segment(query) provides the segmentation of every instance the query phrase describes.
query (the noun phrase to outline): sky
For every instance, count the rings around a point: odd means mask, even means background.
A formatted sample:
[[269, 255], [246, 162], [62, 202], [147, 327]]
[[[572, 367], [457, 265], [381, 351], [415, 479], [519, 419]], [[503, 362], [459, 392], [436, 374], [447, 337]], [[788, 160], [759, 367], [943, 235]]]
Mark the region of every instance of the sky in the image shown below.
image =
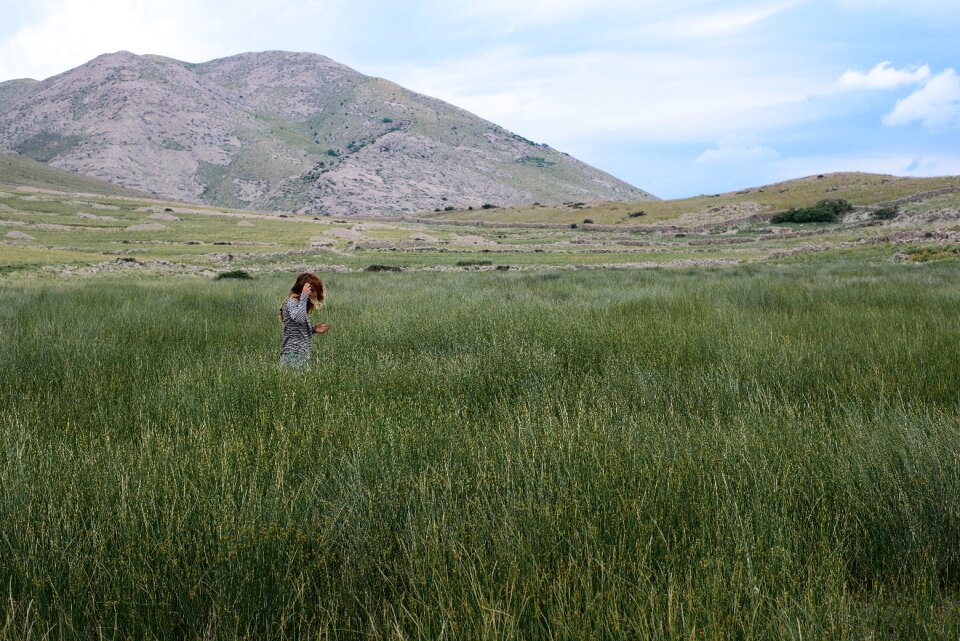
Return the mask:
[[391, 2], [361, 0], [0, 0], [0, 81], [26, 77], [41, 79], [66, 71], [104, 53], [122, 50], [200, 62], [248, 51], [307, 51], [326, 55], [365, 74], [386, 78], [410, 89], [446, 100], [536, 142], [546, 143], [665, 199], [719, 193], [820, 173], [861, 171], [909, 176], [960, 175], [960, 2], [953, 0], [481, 0]]

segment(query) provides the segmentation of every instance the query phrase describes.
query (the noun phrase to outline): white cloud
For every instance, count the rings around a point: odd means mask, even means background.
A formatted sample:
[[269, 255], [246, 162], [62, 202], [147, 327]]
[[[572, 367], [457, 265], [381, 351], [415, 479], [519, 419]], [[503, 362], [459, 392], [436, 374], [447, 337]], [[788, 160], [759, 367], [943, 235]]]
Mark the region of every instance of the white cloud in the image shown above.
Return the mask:
[[167, 4], [163, 10], [155, 10], [150, 3], [139, 0], [101, 0], [94, 4], [81, 0], [46, 1], [39, 21], [22, 26], [0, 45], [0, 79], [27, 76], [41, 79], [66, 70], [106, 52], [129, 48], [140, 53], [195, 49], [187, 46], [189, 17], [177, 3]]
[[960, 175], [960, 154], [941, 153], [934, 151], [917, 154], [905, 153], [862, 153], [827, 155], [815, 155], [784, 158], [776, 161], [779, 172], [779, 179], [833, 172], [862, 172], [900, 176], [925, 177]]
[[628, 0], [528, 0], [518, 3], [513, 0], [492, 0], [462, 1], [452, 8], [443, 3], [437, 3], [438, 7], [457, 12], [465, 16], [500, 19], [505, 19], [512, 22], [529, 23], [556, 22], [570, 19], [586, 12], [629, 8], [636, 5]]
[[[291, 48], [294, 42], [335, 42], [341, 37], [335, 25], [347, 0], [325, 0], [321, 3], [304, 3], [298, 0], [275, 0], [267, 4], [254, 0], [235, 0], [229, 4], [222, 2], [195, 2], [191, 0], [95, 0], [45, 0], [31, 17], [31, 21], [23, 24], [0, 43], [0, 81], [23, 77], [42, 79], [80, 65], [101, 54], [121, 50], [129, 50], [138, 54], [158, 54], [193, 62], [200, 62], [249, 50], [272, 48]], [[290, 43], [286, 47], [277, 43]]]
[[844, 90], [857, 90], [862, 89], [879, 90], [892, 89], [905, 85], [918, 84], [929, 78], [932, 70], [926, 65], [914, 70], [901, 70], [893, 68], [888, 60], [875, 66], [872, 70], [865, 74], [858, 71], [849, 70], [842, 75], [838, 82], [839, 87]]
[[651, 22], [636, 30], [637, 36], [680, 39], [685, 38], [692, 39], [728, 36], [740, 32], [803, 4], [806, 0], [777, 1], [732, 8], [726, 8], [711, 13], [703, 9], [688, 13], [678, 18]]
[[536, 140], [559, 146], [582, 138], [639, 139], [677, 143], [717, 139], [732, 130], [752, 130], [794, 123], [808, 117], [809, 108], [805, 103], [814, 79], [786, 76], [777, 70], [757, 67], [738, 57], [677, 55], [653, 57], [640, 52], [620, 53], [603, 51], [536, 57], [521, 49], [503, 48], [472, 58], [453, 60], [438, 65], [397, 67], [378, 71], [414, 90], [446, 100]]
[[839, 0], [838, 4], [843, 8], [860, 10], [889, 11], [924, 16], [931, 18], [949, 16], [960, 17], [960, 5], [949, 0]]
[[695, 161], [699, 164], [746, 163], [769, 160], [779, 157], [779, 153], [775, 149], [761, 145], [755, 134], [732, 134], [722, 138], [716, 149], [709, 149], [703, 152]]
[[950, 68], [928, 80], [925, 85], [906, 98], [898, 101], [893, 111], [883, 118], [883, 123], [888, 126], [906, 125], [918, 121], [931, 131], [960, 128], [960, 79], [954, 69]]

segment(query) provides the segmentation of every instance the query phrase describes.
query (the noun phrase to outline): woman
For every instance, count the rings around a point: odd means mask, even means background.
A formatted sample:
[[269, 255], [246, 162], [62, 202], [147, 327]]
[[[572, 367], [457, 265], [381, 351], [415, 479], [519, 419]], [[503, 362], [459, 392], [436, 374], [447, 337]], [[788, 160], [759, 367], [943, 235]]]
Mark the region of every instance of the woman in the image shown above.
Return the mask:
[[280, 316], [283, 328], [283, 335], [280, 358], [282, 364], [301, 370], [309, 369], [313, 333], [324, 333], [330, 328], [329, 324], [321, 323], [314, 326], [310, 324], [309, 314], [325, 301], [325, 289], [321, 280], [313, 273], [302, 273], [297, 278], [287, 299], [281, 307]]

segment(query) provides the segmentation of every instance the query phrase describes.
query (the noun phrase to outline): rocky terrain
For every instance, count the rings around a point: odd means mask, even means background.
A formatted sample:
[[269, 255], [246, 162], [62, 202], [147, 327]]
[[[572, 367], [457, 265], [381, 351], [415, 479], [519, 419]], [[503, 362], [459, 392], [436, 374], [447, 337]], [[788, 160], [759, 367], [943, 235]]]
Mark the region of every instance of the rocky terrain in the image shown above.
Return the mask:
[[487, 205], [506, 206], [537, 201], [548, 204], [595, 199], [618, 201], [655, 200], [651, 195], [545, 145], [534, 143], [452, 105], [415, 93], [383, 79], [369, 77], [325, 57], [313, 54], [278, 52], [248, 53], [197, 65], [162, 57], [121, 52], [103, 55], [79, 67], [43, 81], [15, 80], [0, 84], [0, 147], [56, 167], [167, 198], [237, 208], [295, 211], [315, 215], [380, 215]]

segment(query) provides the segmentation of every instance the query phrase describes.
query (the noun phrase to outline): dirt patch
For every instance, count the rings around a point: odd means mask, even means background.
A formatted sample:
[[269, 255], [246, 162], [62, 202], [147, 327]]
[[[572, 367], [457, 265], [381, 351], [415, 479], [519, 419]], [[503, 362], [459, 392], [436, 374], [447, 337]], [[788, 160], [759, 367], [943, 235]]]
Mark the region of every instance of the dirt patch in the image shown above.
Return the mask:
[[167, 226], [157, 223], [149, 223], [145, 224], [139, 224], [126, 227], [126, 231], [162, 231], [167, 229]]
[[480, 236], [472, 235], [460, 235], [454, 234], [451, 240], [453, 244], [462, 245], [492, 247], [498, 244], [494, 241]]
[[339, 228], [335, 229], [331, 229], [326, 232], [327, 236], [354, 241], [358, 241], [364, 239], [363, 233], [354, 229], [346, 229]]
[[755, 202], [741, 202], [725, 205], [713, 206], [701, 211], [685, 213], [676, 220], [677, 224], [686, 227], [706, 225], [715, 225], [723, 223], [735, 223], [744, 221], [765, 212], [764, 207]]
[[10, 231], [5, 234], [6, 238], [21, 240], [36, 240], [36, 238], [25, 233], [20, 231]]
[[237, 223], [238, 226], [243, 227], [255, 227], [255, 224], [247, 220], [242, 220]]
[[148, 216], [148, 218], [154, 220], [158, 220], [168, 222], [174, 222], [181, 221], [182, 219], [174, 215], [167, 213], [160, 212]]
[[76, 215], [77, 218], [91, 220], [110, 221], [115, 222], [119, 220], [115, 217], [107, 215], [99, 215], [91, 214], [83, 212], [78, 212]]

